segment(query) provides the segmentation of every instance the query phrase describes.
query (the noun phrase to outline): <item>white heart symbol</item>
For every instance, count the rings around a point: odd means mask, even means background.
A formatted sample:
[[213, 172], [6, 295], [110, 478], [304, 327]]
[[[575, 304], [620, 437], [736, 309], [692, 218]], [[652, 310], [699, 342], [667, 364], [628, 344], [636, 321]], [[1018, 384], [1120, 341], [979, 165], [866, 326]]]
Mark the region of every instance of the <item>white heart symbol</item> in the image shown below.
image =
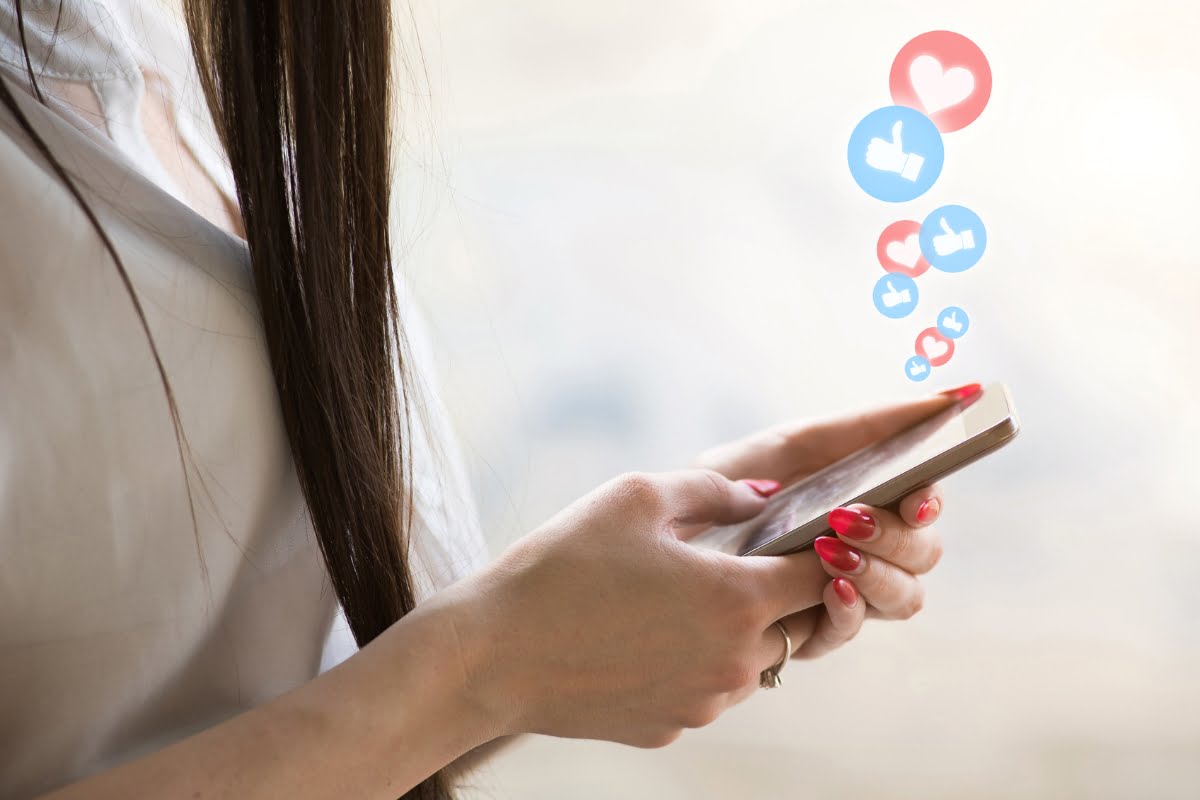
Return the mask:
[[921, 255], [919, 240], [919, 235], [914, 233], [902, 241], [892, 241], [887, 244], [886, 251], [888, 258], [895, 262], [911, 268], [916, 265]]
[[932, 336], [927, 336], [922, 338], [921, 348], [924, 353], [926, 358], [932, 361], [944, 355], [948, 352], [950, 345], [946, 342]]
[[928, 113], [932, 114], [961, 102], [969, 97], [973, 92], [975, 83], [973, 75], [969, 70], [963, 67], [956, 67], [943, 71], [942, 64], [935, 57], [928, 55], [920, 55], [911, 62], [909, 69], [912, 86]]

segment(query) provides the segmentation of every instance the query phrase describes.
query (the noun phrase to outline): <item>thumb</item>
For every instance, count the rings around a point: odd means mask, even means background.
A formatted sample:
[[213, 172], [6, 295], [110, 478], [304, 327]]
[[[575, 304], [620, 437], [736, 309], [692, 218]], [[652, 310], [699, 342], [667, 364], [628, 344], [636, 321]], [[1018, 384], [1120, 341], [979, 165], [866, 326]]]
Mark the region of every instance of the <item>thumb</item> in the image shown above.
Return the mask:
[[946, 218], [942, 217], [940, 220], [940, 226], [945, 233], [949, 235], [956, 235], [955, 231], [951, 228]]
[[893, 294], [897, 294], [897, 291], [891, 281], [886, 281], [885, 284], [888, 290], [888, 293]]
[[892, 131], [892, 141], [898, 148], [902, 149], [902, 141], [901, 137], [903, 121], [896, 121], [893, 126]]
[[703, 524], [730, 524], [748, 520], [762, 511], [768, 500], [745, 481], [733, 481], [716, 471], [707, 469], [689, 469], [666, 473], [661, 476], [662, 497], [672, 522], [680, 525]]

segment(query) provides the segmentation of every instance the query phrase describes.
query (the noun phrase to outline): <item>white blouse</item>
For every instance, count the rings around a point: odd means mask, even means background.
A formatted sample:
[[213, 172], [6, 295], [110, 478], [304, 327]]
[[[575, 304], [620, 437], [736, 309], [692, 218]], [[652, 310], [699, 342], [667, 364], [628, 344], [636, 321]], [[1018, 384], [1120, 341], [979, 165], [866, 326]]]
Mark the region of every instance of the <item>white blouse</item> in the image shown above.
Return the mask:
[[[24, 0], [27, 43], [35, 71], [50, 84], [88, 87], [103, 110], [103, 123], [51, 95], [45, 107], [30, 94], [12, 0], [0, 0], [0, 72], [34, 126], [79, 184], [130, 273], [174, 389], [191, 453], [188, 469], [199, 527], [195, 534], [165, 394], [131, 302], [96, 232], [8, 111], [0, 107], [0, 798], [21, 797], [51, 789], [167, 745], [303, 683], [355, 651], [327, 578], [294, 470], [267, 358], [245, 244], [190, 209], [148, 142], [138, 115], [146, 66], [163, 79], [185, 144], [233, 203], [232, 180], [205, 108], [182, 24], [149, 0], [64, 0], [60, 32], [52, 36], [60, 0]], [[414, 529], [410, 557], [420, 599], [481, 565], [487, 554], [444, 410], [426, 387], [427, 416], [414, 415]], [[400, 282], [402, 311], [418, 378], [431, 377], [431, 356], [416, 306]]]

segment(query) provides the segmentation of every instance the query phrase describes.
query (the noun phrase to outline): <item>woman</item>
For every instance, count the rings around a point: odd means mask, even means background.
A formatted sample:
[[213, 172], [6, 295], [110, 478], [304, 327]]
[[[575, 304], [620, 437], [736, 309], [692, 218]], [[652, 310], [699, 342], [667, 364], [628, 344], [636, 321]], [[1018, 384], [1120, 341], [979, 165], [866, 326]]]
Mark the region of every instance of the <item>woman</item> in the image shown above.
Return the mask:
[[511, 735], [532, 732], [661, 747], [773, 681], [786, 657], [816, 658], [855, 636], [865, 616], [905, 619], [921, 608], [919, 576], [937, 562], [942, 544], [931, 528], [943, 501], [935, 486], [905, 498], [897, 514], [861, 506], [836, 510], [815, 554], [737, 559], [694, 548], [685, 540], [707, 525], [749, 519], [783, 485], [947, 405], [964, 390], [814, 425], [786, 424], [706, 452], [689, 470], [620, 476], [581, 498], [485, 566], [482, 543], [442, 409], [422, 381], [432, 371], [418, 316], [391, 270], [388, 230], [389, 17], [385, 0], [187, 0], [186, 29], [148, 0], [0, 0], [0, 658], [0, 796], [80, 797], [449, 797], [454, 775]]

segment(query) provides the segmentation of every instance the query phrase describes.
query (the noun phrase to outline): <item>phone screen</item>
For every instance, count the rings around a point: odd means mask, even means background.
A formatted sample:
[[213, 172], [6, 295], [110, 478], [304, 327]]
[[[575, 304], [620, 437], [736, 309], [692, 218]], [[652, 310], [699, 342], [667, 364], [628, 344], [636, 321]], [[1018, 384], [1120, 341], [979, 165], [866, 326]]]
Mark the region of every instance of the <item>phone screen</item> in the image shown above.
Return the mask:
[[694, 544], [740, 555], [765, 550], [772, 554], [802, 549], [828, 529], [825, 519], [831, 509], [858, 501], [884, 507], [1015, 436], [1016, 422], [1004, 385], [996, 383], [975, 396], [963, 400], [903, 432], [858, 451], [805, 478], [774, 496], [761, 514], [748, 522], [713, 528], [692, 540]]

